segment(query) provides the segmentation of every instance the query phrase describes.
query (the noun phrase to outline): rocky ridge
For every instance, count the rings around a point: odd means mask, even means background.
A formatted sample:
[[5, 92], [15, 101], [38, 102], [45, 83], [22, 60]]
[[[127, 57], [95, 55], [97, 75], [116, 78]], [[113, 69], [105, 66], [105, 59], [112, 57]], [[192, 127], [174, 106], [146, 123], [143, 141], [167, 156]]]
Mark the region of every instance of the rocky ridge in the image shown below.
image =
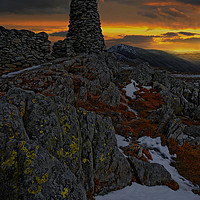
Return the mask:
[[[183, 145], [188, 141], [191, 145], [198, 144], [198, 128], [200, 124], [194, 114], [198, 108], [198, 102], [195, 97], [199, 95], [194, 86], [177, 80], [170, 76], [164, 71], [153, 70], [147, 63], [141, 63], [135, 67], [120, 65], [112, 53], [102, 53], [98, 55], [89, 55], [85, 54], [66, 59], [59, 59], [35, 69], [17, 74], [12, 77], [8, 76], [0, 79], [1, 124], [0, 128], [1, 136], [1, 180], [7, 183], [1, 188], [2, 200], [8, 193], [10, 199], [52, 199], [85, 199], [97, 194], [105, 194], [110, 191], [122, 188], [130, 184], [132, 180], [148, 185], [165, 184], [176, 190], [177, 186], [162, 166], [148, 163], [144, 156], [149, 154], [147, 149], [142, 149], [142, 154], [138, 152], [137, 138], [144, 136], [151, 129], [152, 137], [161, 136], [165, 142], [173, 138]], [[132, 78], [143, 85], [152, 85], [152, 90], [143, 89], [135, 95], [138, 97], [134, 100], [125, 95], [123, 88]], [[127, 160], [119, 151], [116, 142], [115, 133], [131, 138], [132, 142], [123, 152], [131, 158]], [[193, 116], [196, 121], [192, 126], [185, 124], [182, 117]], [[180, 92], [188, 89], [190, 96], [183, 96], [188, 102], [189, 108], [179, 100], [185, 93]], [[146, 99], [151, 100], [154, 96], [159, 102], [154, 108], [150, 107]], [[129, 109], [138, 110], [138, 117]], [[151, 176], [157, 172], [162, 176]], [[148, 130], [148, 123], [152, 126]], [[197, 178], [194, 183], [199, 183]], [[145, 107], [141, 102], [146, 103]]]

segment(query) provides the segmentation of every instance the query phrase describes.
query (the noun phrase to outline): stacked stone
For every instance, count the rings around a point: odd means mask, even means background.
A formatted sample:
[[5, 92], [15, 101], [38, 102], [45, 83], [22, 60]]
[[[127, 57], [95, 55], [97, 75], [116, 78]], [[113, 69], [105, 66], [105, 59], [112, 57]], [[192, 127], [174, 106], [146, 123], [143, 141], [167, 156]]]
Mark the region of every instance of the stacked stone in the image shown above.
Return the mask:
[[29, 67], [33, 65], [42, 63], [47, 61], [51, 59], [50, 52], [50, 41], [48, 41], [48, 36], [47, 34], [43, 32], [36, 34], [33, 32], [26, 30], [16, 30], [14, 29], [10, 30], [3, 28], [5, 27], [0, 27], [0, 72], [15, 71], [15, 69], [20, 68], [24, 68]]
[[104, 50], [105, 50], [105, 46], [104, 39], [101, 28], [101, 24], [99, 15], [98, 11], [98, 7], [97, 0], [72, 0], [71, 2], [70, 19], [69, 32], [68, 30], [67, 38], [62, 42], [60, 41], [54, 45], [53, 50], [53, 55], [57, 57], [63, 57], [63, 54], [68, 55], [72, 54], [73, 53], [98, 53]]

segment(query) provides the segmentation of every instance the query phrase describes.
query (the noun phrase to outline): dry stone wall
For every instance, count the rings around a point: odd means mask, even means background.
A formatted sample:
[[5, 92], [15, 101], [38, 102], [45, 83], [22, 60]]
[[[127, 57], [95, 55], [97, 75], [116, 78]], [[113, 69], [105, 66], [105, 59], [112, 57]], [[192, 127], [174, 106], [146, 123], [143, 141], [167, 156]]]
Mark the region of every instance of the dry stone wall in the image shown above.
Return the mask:
[[0, 74], [3, 72], [14, 71], [17, 69], [21, 68], [25, 68], [45, 62], [46, 62], [52, 59], [52, 57], [50, 54], [50, 43], [52, 43], [48, 40], [48, 36], [46, 33], [42, 32], [37, 34], [33, 32], [26, 30], [16, 30], [14, 29], [10, 30], [3, 28], [5, 27], [0, 27]]
[[69, 30], [67, 36], [67, 37], [64, 41], [60, 41], [54, 44], [53, 51], [53, 55], [56, 57], [62, 57], [66, 56], [73, 55], [73, 53], [97, 53], [103, 51], [105, 48], [104, 38], [102, 32], [100, 19], [98, 11], [98, 5], [97, 0], [72, 0], [71, 2], [70, 13], [70, 19]]

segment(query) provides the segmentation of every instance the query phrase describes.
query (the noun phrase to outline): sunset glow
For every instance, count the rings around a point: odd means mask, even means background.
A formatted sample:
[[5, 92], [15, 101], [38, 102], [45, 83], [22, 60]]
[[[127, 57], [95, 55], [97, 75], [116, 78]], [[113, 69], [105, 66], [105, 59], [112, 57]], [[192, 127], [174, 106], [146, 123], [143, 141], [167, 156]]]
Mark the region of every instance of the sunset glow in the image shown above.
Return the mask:
[[[141, 0], [140, 2], [135, 0], [130, 1], [114, 0], [116, 1], [108, 0], [99, 0], [99, 9], [104, 37], [106, 41], [107, 47], [119, 43], [129, 44], [130, 45], [150, 49], [157, 49], [182, 52], [195, 51], [199, 51], [200, 47], [200, 23], [199, 19], [200, 15], [200, 3], [192, 3], [186, 0], [172, 0], [168, 1], [156, 0]], [[59, 12], [48, 13], [48, 10], [41, 14], [36, 11], [32, 14], [20, 13], [1, 13], [0, 18], [0, 25], [10, 29], [14, 28], [19, 29], [27, 29], [36, 32], [44, 31], [50, 34], [57, 32], [64, 32], [68, 30], [69, 16], [69, 5], [65, 11]], [[60, 39], [64, 39], [64, 36], [58, 36], [56, 37], [50, 36], [50, 40], [54, 42]]]

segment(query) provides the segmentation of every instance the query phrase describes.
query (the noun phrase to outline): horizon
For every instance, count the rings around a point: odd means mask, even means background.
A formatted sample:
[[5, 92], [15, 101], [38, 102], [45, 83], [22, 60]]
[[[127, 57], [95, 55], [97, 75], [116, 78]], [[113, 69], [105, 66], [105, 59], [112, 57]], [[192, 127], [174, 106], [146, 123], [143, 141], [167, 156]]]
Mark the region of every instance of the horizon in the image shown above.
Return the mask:
[[[108, 48], [117, 44], [125, 44], [136, 47], [147, 49], [152, 49], [161, 50], [173, 53], [200, 53], [200, 30], [198, 29], [200, 26], [200, 22], [198, 21], [200, 13], [200, 3], [195, 0], [191, 2], [187, 0], [171, 0], [166, 2], [161, 0], [142, 0], [139, 2], [132, 0], [125, 1], [121, 0], [101, 0], [99, 3], [99, 10], [103, 33], [104, 35], [106, 44]], [[69, 16], [69, 5], [70, 1], [59, 0], [49, 3], [45, 0], [30, 2], [25, 3], [21, 0], [19, 1], [17, 5], [9, 5], [10, 0], [3, 3], [0, 15], [0, 25], [9, 29], [25, 29], [33, 31], [37, 33], [43, 31], [49, 34], [64, 32], [68, 30]], [[66, 37], [50, 36], [50, 40], [54, 42], [58, 39], [63, 39]]]

